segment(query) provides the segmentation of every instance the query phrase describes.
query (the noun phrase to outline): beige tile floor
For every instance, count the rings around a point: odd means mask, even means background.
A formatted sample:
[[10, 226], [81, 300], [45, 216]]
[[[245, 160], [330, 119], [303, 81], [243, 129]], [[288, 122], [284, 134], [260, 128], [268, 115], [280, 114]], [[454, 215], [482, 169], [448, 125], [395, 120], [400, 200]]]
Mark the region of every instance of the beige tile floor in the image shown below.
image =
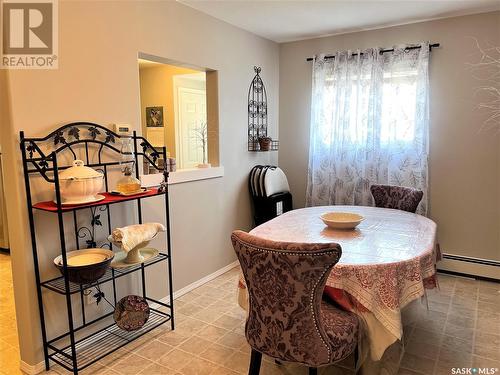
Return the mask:
[[[236, 302], [236, 282], [240, 271], [236, 268], [176, 300], [176, 329], [173, 333], [167, 326], [156, 329], [85, 370], [83, 374], [130, 375], [138, 374], [213, 375], [244, 374], [248, 371], [249, 349], [244, 336], [244, 314]], [[491, 283], [440, 275], [441, 291], [429, 293], [429, 312], [423, 316], [414, 314], [411, 309], [404, 315], [413, 322], [405, 326], [406, 351], [402, 359], [399, 375], [432, 375], [451, 374], [451, 367], [487, 367], [500, 368], [500, 284]], [[261, 375], [288, 374], [308, 374], [303, 366], [287, 364], [279, 366], [264, 356]], [[339, 365], [323, 368], [320, 373], [326, 375], [352, 374], [351, 363], [347, 361]], [[7, 350], [14, 351], [17, 346], [8, 343], [14, 334], [8, 330], [9, 335], [0, 337], [2, 345], [9, 345]], [[48, 375], [67, 374], [69, 373], [54, 365]], [[0, 314], [12, 313], [12, 309], [1, 309]]]

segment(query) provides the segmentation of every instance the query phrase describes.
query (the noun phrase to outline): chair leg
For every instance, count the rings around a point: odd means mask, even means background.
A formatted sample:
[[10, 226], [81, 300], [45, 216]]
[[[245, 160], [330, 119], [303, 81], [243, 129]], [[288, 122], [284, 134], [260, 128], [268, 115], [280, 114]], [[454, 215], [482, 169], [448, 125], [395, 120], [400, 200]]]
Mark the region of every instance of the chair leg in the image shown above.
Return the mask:
[[249, 375], [259, 375], [260, 371], [262, 355], [263, 354], [259, 352], [253, 349], [252, 348], [251, 357], [249, 371]]
[[309, 375], [317, 375], [318, 371], [317, 373], [317, 368], [313, 367], [309, 367]]
[[359, 356], [358, 347], [357, 345], [354, 352], [354, 371], [355, 375], [359, 374], [358, 373], [357, 368]]

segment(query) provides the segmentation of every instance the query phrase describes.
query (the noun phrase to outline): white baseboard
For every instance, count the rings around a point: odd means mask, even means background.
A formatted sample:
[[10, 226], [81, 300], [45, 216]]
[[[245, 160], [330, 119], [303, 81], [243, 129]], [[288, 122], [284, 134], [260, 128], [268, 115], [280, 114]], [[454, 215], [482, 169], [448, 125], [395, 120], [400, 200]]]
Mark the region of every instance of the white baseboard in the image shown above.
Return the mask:
[[[205, 284], [223, 274], [229, 271], [239, 265], [239, 261], [234, 261], [226, 266], [182, 288], [174, 292], [174, 300], [191, 291]], [[29, 375], [36, 375], [44, 371], [45, 371], [45, 362], [43, 361], [35, 365], [30, 365], [25, 362], [21, 360], [20, 363], [20, 369]], [[169, 295], [160, 300], [161, 302], [169, 304], [170, 300]], [[152, 304], [151, 307], [159, 307], [159, 304]]]
[[[238, 266], [240, 261], [235, 261], [220, 269], [211, 274], [208, 275], [174, 292], [174, 300], [205, 284], [221, 275]], [[169, 303], [170, 299], [168, 295], [159, 301], [165, 303]]]

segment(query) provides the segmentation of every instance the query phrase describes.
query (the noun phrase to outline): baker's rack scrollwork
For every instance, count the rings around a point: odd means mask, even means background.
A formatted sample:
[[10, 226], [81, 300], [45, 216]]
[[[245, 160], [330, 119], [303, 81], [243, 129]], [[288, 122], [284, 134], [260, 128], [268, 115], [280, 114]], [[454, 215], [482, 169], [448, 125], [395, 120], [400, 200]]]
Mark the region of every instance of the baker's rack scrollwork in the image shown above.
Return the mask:
[[[80, 240], [85, 240], [86, 248], [96, 248], [96, 247], [112, 249], [112, 245], [108, 241], [104, 241], [98, 244], [96, 240], [96, 228], [103, 226], [101, 217], [101, 213], [106, 213], [106, 215], [109, 215], [108, 206], [95, 206], [89, 207], [90, 213], [90, 223], [76, 228], [76, 232], [77, 236], [76, 241], [76, 248], [80, 250]], [[74, 211], [75, 216], [77, 211]]]
[[[55, 183], [54, 179], [47, 174], [53, 170], [54, 154], [58, 154], [66, 149], [71, 153], [74, 159], [77, 159], [76, 149], [77, 145], [83, 145], [85, 152], [86, 165], [92, 167], [100, 166], [104, 164], [107, 166], [119, 164], [118, 162], [112, 163], [104, 163], [103, 158], [103, 150], [111, 150], [117, 153], [121, 152], [118, 142], [123, 137], [100, 125], [88, 122], [75, 122], [61, 127], [44, 137], [26, 139], [23, 143], [24, 151], [26, 152], [28, 164], [33, 168], [28, 169], [28, 173], [39, 172], [47, 182]], [[148, 161], [155, 170], [163, 172], [163, 166], [158, 162], [163, 155], [151, 145], [146, 138], [134, 134], [132, 137], [140, 143], [141, 149], [136, 148], [135, 153]], [[90, 162], [89, 145], [98, 145], [97, 154], [97, 162]], [[50, 146], [50, 153], [43, 150], [49, 148], [46, 146]], [[59, 166], [59, 170], [67, 168]]]

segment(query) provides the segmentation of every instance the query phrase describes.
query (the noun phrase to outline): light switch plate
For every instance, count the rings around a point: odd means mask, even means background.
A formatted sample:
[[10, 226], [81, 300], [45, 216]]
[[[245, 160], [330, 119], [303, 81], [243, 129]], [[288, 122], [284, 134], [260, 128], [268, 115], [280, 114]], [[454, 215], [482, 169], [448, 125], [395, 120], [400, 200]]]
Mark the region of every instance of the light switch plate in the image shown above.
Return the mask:
[[114, 124], [113, 126], [114, 128], [114, 132], [122, 136], [127, 135], [131, 135], [131, 126], [128, 124]]

